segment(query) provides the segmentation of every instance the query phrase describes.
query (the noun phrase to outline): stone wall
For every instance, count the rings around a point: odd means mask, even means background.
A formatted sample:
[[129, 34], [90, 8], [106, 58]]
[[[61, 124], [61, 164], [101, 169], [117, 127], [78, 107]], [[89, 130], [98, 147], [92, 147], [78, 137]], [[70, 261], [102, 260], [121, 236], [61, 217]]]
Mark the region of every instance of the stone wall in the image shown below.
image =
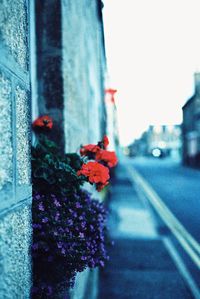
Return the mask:
[[[34, 99], [34, 116], [45, 114], [51, 115], [54, 119], [58, 128], [53, 137], [67, 152], [78, 150], [80, 145], [92, 142], [96, 142], [103, 136], [105, 128], [104, 81], [105, 59], [103, 29], [100, 0], [38, 0], [34, 1], [22, 0], [0, 0], [0, 298], [15, 299], [23, 299], [30, 298], [31, 278], [31, 260], [30, 255], [31, 233], [31, 178], [30, 145], [31, 138], [30, 125], [31, 121], [30, 96]], [[98, 271], [87, 270], [77, 276], [75, 287], [70, 293], [72, 299], [95, 298], [97, 291]], [[33, 23], [29, 25], [29, 17]], [[31, 71], [29, 61], [31, 61]]]
[[31, 264], [29, 250], [31, 239], [31, 192], [30, 169], [30, 87], [29, 64], [29, 42], [28, 9], [26, 0], [1, 0], [0, 3], [0, 102], [0, 298], [14, 299], [21, 298], [29, 298], [31, 282]]
[[52, 137], [64, 149], [65, 145], [64, 132], [64, 117], [63, 106], [64, 108], [63, 91], [62, 66], [62, 36], [61, 32], [62, 28], [61, 26], [62, 22], [61, 11], [61, 0], [36, 0], [35, 5], [36, 38], [37, 80], [38, 92], [37, 90], [38, 98], [38, 109], [39, 115], [47, 114], [53, 117], [55, 124], [54, 129], [58, 128]]
[[86, 144], [90, 142], [95, 142], [101, 138], [103, 133], [103, 128], [102, 124], [105, 111], [103, 102], [104, 98], [104, 90], [102, 84], [104, 80], [104, 72], [105, 64], [101, 10], [101, 1], [87, 0], [80, 0], [76, 1], [70, 0], [62, 0], [62, 14], [63, 20], [62, 24], [63, 60], [63, 80], [64, 102], [65, 133], [66, 141], [66, 150], [73, 151], [77, 150], [81, 144]]
[[[105, 125], [104, 86], [105, 59], [104, 52], [104, 42], [101, 11], [101, 1], [87, 0], [62, 0], [62, 21], [63, 81], [64, 103], [65, 147], [66, 151], [78, 151], [81, 144], [95, 143], [101, 139], [104, 133]], [[89, 269], [84, 272], [79, 274], [76, 279], [76, 284], [70, 295], [71, 299], [78, 299], [87, 298], [91, 299], [96, 298], [98, 287], [98, 271]]]
[[105, 125], [104, 88], [105, 55], [104, 50], [104, 40], [100, 0], [79, 0], [75, 1], [69, 0], [56, 1], [52, 0], [38, 0], [36, 3], [36, 26], [37, 48], [37, 66], [38, 96], [39, 114], [49, 113], [56, 122], [56, 125], [59, 129], [56, 135], [56, 141], [68, 151], [76, 151], [81, 144], [98, 141], [104, 132]]
[[[95, 143], [101, 139], [105, 131], [104, 81], [105, 64], [104, 41], [102, 17], [102, 4], [100, 0], [36, 0], [36, 25], [37, 51], [38, 105], [38, 115], [49, 114], [55, 121], [55, 125], [59, 128], [59, 132], [53, 136], [56, 142], [61, 145], [66, 152], [78, 152], [81, 144]], [[74, 289], [70, 291], [70, 299], [92, 299], [96, 297], [98, 283], [98, 270], [90, 271], [88, 268], [85, 272], [78, 274]]]

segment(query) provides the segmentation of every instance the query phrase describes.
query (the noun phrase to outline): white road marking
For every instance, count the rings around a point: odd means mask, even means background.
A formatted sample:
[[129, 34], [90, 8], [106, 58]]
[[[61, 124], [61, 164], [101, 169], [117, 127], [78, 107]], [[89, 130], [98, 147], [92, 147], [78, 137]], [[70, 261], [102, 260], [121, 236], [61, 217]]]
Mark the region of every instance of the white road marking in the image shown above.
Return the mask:
[[165, 223], [170, 229], [177, 239], [181, 245], [193, 261], [199, 270], [200, 268], [200, 245], [183, 226], [179, 221], [172, 213], [159, 196], [142, 176], [134, 169], [129, 165], [127, 165], [127, 168], [134, 182], [140, 186], [143, 191], [147, 196], [149, 200], [158, 213]]
[[178, 252], [173, 244], [170, 240], [169, 238], [164, 238], [163, 240], [166, 247], [171, 256], [179, 271], [182, 276], [188, 285], [195, 299], [200, 299], [200, 291], [197, 285], [193, 279], [185, 264], [183, 260], [180, 256]]

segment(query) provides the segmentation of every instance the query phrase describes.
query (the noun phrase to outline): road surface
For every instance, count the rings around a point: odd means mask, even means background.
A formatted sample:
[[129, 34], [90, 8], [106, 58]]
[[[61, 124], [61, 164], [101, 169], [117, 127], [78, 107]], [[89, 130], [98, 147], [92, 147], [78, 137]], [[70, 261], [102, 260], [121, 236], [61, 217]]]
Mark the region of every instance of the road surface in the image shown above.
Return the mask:
[[171, 160], [167, 159], [145, 158], [132, 159], [132, 164], [141, 175], [146, 179], [168, 207], [178, 219], [196, 240], [200, 243], [200, 170], [193, 169], [184, 167], [178, 162]]

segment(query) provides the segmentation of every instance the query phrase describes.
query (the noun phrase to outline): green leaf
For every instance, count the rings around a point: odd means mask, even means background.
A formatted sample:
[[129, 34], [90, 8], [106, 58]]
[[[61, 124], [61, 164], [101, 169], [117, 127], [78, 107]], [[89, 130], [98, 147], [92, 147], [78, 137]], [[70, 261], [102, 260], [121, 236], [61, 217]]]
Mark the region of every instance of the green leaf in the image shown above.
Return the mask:
[[38, 178], [43, 178], [45, 179], [52, 175], [53, 175], [53, 170], [50, 169], [45, 167], [38, 167], [34, 172], [34, 176]]

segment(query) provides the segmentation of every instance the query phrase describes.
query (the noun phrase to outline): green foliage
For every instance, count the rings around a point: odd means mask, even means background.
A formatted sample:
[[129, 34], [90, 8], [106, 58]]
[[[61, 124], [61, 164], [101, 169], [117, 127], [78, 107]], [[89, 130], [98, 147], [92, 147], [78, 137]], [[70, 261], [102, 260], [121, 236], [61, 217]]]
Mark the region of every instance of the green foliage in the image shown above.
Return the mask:
[[80, 187], [86, 179], [82, 176], [77, 176], [77, 172], [81, 167], [83, 163], [81, 157], [77, 154], [62, 154], [56, 144], [48, 139], [45, 135], [40, 135], [37, 142], [36, 146], [32, 147], [32, 172], [33, 188], [38, 188], [34, 191], [40, 192], [44, 194], [50, 193], [65, 196], [72, 193], [80, 188]]

